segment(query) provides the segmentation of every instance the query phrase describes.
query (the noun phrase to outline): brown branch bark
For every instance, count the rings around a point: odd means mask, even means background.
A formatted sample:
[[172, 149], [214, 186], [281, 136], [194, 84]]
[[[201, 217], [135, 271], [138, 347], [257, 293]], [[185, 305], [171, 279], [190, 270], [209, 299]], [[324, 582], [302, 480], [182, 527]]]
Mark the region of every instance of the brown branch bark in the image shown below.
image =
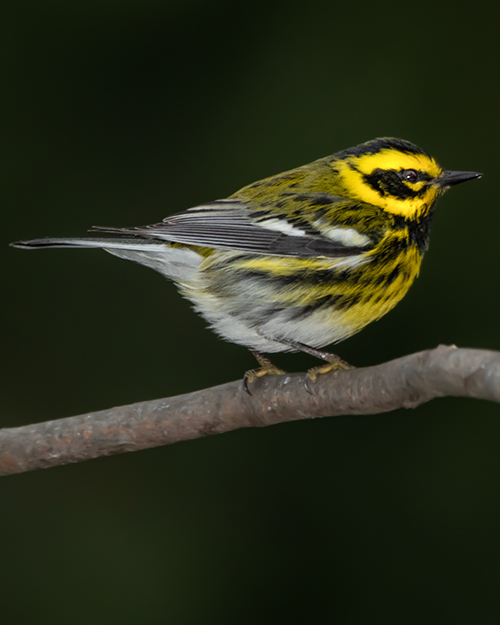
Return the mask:
[[253, 396], [244, 392], [241, 380], [175, 397], [144, 402], [77, 416], [20, 427], [0, 429], [0, 476], [81, 461], [102, 456], [148, 448], [248, 427], [261, 427], [294, 420], [328, 416], [374, 414], [391, 411], [402, 407], [413, 408], [436, 397], [452, 396], [471, 397], [500, 402], [500, 352], [441, 346], [372, 367], [338, 371], [320, 376], [313, 386], [314, 394], [309, 394], [304, 388], [305, 374], [289, 374], [258, 379], [252, 386]]

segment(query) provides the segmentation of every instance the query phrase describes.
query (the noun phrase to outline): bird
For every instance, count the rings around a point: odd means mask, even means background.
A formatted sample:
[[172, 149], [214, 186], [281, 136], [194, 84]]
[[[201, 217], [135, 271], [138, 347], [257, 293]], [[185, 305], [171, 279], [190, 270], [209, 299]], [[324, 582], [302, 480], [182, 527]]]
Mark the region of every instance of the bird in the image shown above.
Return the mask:
[[42, 238], [12, 243], [13, 247], [25, 249], [54, 248], [101, 248], [114, 255], [150, 267], [170, 279], [215, 333], [225, 340], [249, 348], [261, 366], [244, 374], [245, 389], [261, 376], [285, 373], [271, 362], [268, 353], [305, 351], [325, 362], [308, 370], [311, 382], [327, 371], [351, 367], [337, 355], [323, 350], [326, 345], [340, 343], [387, 313], [403, 298], [419, 273], [423, 257], [428, 247], [430, 227], [438, 198], [452, 186], [483, 176], [479, 172], [443, 170], [429, 154], [409, 141], [384, 136], [344, 150], [299, 167], [249, 184], [227, 198], [212, 201], [169, 216], [159, 223], [136, 227], [92, 227], [92, 237], [72, 238]]

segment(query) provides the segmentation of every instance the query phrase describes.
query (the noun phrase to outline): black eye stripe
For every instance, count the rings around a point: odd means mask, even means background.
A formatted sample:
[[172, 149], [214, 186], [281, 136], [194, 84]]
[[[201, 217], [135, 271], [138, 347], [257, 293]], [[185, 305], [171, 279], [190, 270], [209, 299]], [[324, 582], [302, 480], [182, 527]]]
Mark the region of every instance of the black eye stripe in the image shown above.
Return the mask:
[[430, 180], [431, 176], [427, 172], [423, 172], [415, 170], [385, 170], [379, 168], [363, 176], [364, 181], [373, 189], [379, 193], [383, 197], [391, 196], [398, 199], [403, 200], [412, 198], [423, 197], [427, 191], [426, 184], [420, 190], [414, 190], [410, 185], [406, 184], [407, 180], [403, 176], [410, 171], [415, 171], [416, 177], [415, 183], [421, 180]]

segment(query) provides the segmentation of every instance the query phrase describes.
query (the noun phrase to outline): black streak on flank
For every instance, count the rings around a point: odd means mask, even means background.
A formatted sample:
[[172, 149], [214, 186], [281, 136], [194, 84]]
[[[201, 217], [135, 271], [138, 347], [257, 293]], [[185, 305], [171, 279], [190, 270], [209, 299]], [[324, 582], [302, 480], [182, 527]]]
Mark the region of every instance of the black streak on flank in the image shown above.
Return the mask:
[[337, 310], [342, 310], [354, 306], [360, 302], [362, 298], [361, 294], [354, 295], [344, 294], [340, 294], [336, 295], [330, 295], [319, 298], [311, 305], [297, 307], [290, 316], [290, 320], [300, 319], [313, 314], [318, 311], [324, 308], [330, 308], [332, 307]]
[[400, 274], [400, 269], [401, 268], [397, 267], [387, 276], [385, 283], [387, 287], [388, 286], [394, 282], [398, 277]]
[[[375, 255], [376, 262], [383, 264], [381, 265], [397, 260], [400, 255], [408, 249], [408, 240], [404, 240], [399, 238], [395, 238], [387, 241], [378, 249]], [[379, 277], [384, 281], [386, 276], [383, 275]]]

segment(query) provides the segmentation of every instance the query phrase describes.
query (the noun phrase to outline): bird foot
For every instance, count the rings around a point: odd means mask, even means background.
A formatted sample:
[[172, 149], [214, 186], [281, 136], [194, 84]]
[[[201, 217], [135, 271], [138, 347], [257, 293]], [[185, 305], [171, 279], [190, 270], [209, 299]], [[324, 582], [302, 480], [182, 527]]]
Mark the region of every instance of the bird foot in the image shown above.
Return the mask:
[[243, 380], [243, 386], [245, 391], [250, 395], [252, 395], [249, 385], [254, 383], [255, 379], [269, 375], [281, 375], [286, 373], [285, 371], [280, 369], [273, 364], [269, 359], [259, 352], [252, 350], [250, 350], [256, 358], [261, 366], [260, 368], [248, 370], [245, 374]]
[[311, 384], [316, 381], [317, 377], [335, 370], [343, 370], [354, 369], [355, 367], [351, 365], [336, 355], [328, 352], [321, 352], [321, 358], [329, 361], [322, 365], [316, 366], [308, 370], [304, 384], [306, 391], [310, 394], [314, 394]]

